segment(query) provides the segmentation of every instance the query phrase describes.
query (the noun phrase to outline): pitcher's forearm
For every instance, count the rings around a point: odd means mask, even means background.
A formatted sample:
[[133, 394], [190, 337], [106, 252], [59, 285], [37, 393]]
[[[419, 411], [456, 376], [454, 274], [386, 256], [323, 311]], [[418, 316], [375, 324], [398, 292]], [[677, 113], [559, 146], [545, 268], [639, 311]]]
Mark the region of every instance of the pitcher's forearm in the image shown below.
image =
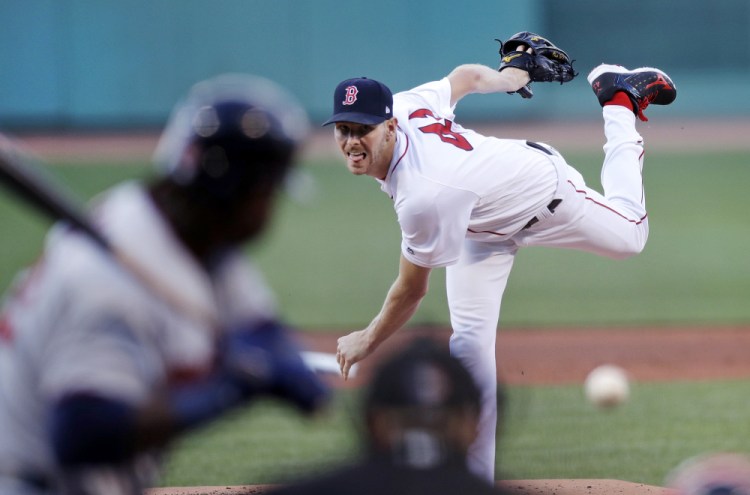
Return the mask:
[[371, 322], [366, 329], [368, 335], [369, 349], [371, 351], [378, 347], [382, 342], [386, 340], [406, 324], [414, 314], [418, 308], [420, 303], [424, 296], [422, 295], [397, 295], [389, 292], [388, 296], [381, 311]]

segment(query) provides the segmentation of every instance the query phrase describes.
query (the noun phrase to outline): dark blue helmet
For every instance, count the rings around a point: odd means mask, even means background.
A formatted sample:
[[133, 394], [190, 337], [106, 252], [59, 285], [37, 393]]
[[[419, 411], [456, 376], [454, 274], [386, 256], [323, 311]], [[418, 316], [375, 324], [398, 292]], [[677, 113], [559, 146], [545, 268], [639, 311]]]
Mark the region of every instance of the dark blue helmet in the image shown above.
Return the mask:
[[235, 74], [225, 74], [196, 84], [183, 102], [175, 107], [155, 152], [155, 162], [173, 182], [206, 199], [221, 202], [231, 202], [259, 187], [279, 186], [292, 166], [295, 153], [307, 134], [309, 126], [307, 114], [294, 98], [269, 80], [254, 76]]

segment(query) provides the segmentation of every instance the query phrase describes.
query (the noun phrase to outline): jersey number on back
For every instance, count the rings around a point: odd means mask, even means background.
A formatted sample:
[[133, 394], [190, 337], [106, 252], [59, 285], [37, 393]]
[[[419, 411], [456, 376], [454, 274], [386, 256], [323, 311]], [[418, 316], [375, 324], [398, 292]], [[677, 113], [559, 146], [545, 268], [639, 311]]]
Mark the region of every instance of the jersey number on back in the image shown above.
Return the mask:
[[439, 121], [419, 128], [423, 133], [430, 133], [435, 134], [444, 142], [466, 151], [471, 151], [473, 148], [466, 138], [460, 134], [452, 131], [453, 122], [451, 120], [438, 118], [429, 109], [420, 109], [413, 112], [409, 115], [409, 119], [422, 118], [432, 118]]

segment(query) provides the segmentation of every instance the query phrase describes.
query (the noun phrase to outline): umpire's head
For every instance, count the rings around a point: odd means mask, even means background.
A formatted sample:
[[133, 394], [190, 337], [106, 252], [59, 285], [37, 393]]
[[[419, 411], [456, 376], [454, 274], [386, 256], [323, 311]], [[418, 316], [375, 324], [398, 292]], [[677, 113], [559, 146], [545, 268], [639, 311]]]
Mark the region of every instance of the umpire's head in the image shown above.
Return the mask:
[[468, 447], [476, 437], [480, 406], [480, 392], [471, 376], [459, 361], [451, 356], [448, 351], [431, 340], [419, 339], [402, 352], [394, 356], [378, 369], [365, 396], [364, 405], [368, 438], [373, 454], [387, 456], [397, 463], [416, 468], [427, 468], [453, 460], [464, 462]]

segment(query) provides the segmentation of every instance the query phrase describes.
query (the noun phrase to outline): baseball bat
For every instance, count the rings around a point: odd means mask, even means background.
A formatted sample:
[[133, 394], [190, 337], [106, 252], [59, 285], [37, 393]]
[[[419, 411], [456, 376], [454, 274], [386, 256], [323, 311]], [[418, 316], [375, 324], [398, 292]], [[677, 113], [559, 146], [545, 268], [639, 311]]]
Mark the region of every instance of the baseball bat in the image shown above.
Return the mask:
[[74, 197], [66, 192], [49, 177], [42, 173], [39, 167], [32, 165], [32, 159], [29, 153], [21, 149], [7, 137], [0, 134], [0, 179], [10, 190], [35, 207], [52, 218], [66, 220], [74, 226], [85, 233], [100, 246], [106, 250], [111, 250], [109, 243], [89, 221], [85, 215], [81, 206], [76, 204]]
[[[36, 159], [6, 136], [0, 134], [0, 181], [23, 200], [54, 220], [66, 221], [88, 237], [112, 257], [143, 286], [154, 295], [177, 311], [212, 328], [218, 328], [219, 320], [213, 309], [202, 304], [198, 301], [188, 301], [185, 297], [159, 281], [158, 277], [151, 274], [126, 252], [109, 242], [103, 233], [90, 220], [81, 202], [58, 181], [43, 172]], [[320, 373], [338, 373], [338, 368], [334, 369], [335, 355], [308, 351], [302, 351], [301, 355], [307, 366], [314, 371]]]
[[43, 172], [38, 160], [32, 158], [30, 154], [22, 149], [8, 137], [0, 135], [0, 181], [4, 182], [12, 192], [31, 205], [54, 220], [66, 221], [84, 234], [110, 255], [146, 288], [174, 309], [213, 328], [217, 328], [218, 318], [209, 307], [202, 305], [200, 301], [188, 301], [181, 295], [169, 288], [156, 277], [144, 270], [135, 259], [109, 242], [102, 232], [91, 222], [80, 201], [58, 181], [53, 180], [49, 174]]

